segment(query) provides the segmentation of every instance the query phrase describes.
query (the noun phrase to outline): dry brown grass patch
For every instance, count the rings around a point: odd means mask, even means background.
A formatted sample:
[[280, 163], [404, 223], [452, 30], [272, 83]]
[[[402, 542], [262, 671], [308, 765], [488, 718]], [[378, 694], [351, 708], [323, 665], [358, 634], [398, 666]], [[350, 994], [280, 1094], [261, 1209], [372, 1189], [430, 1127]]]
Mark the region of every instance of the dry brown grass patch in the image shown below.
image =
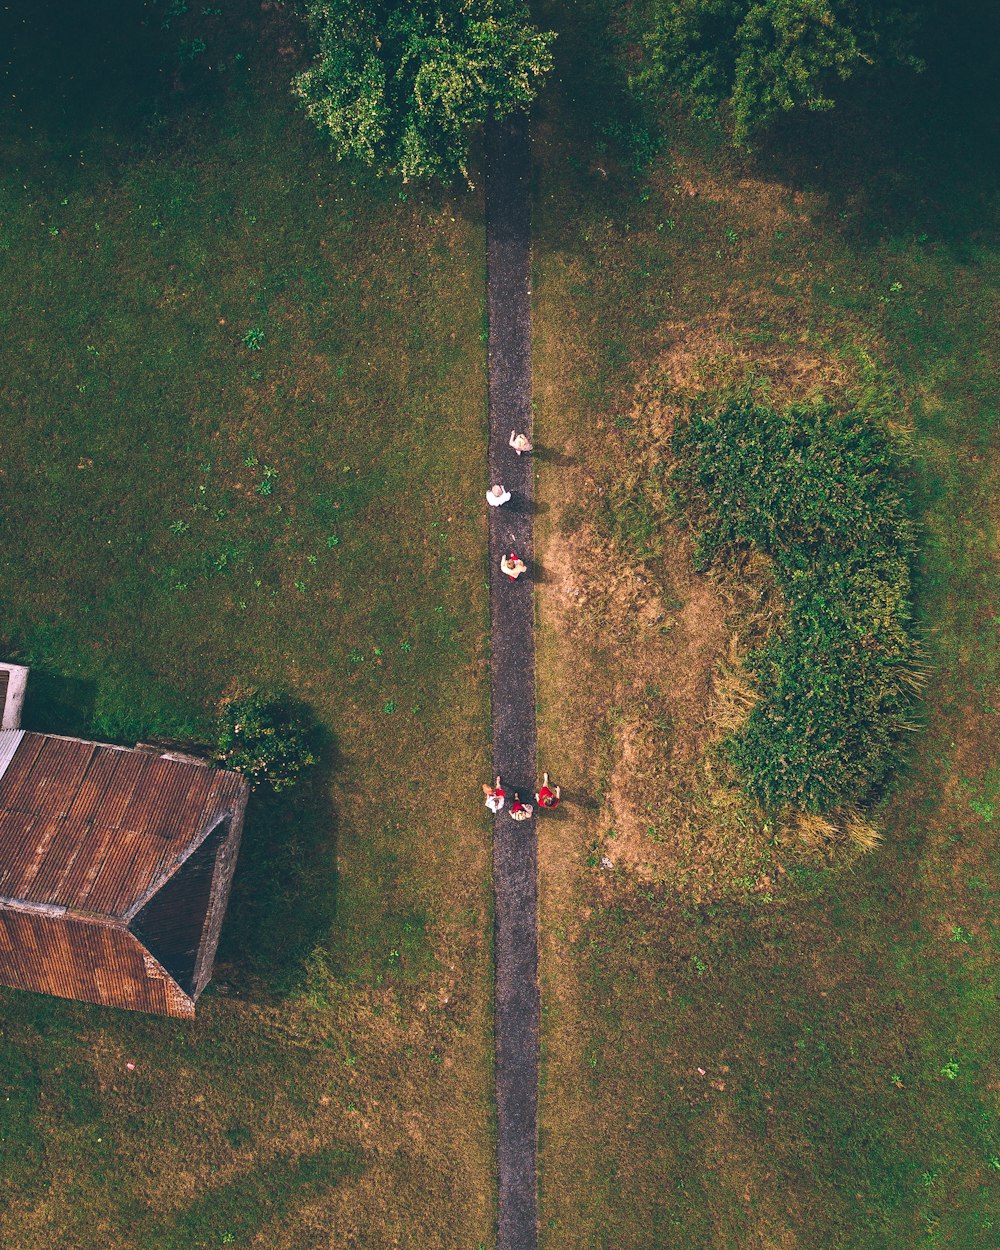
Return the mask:
[[743, 726], [760, 697], [744, 665], [744, 654], [741, 648], [739, 635], [733, 633], [727, 654], [718, 662], [712, 676], [713, 712], [712, 718], [713, 736], [718, 740], [728, 737]]
[[702, 200], [724, 205], [734, 221], [758, 229], [792, 220], [807, 221], [809, 209], [818, 205], [819, 201], [813, 201], [783, 183], [750, 177], [723, 181], [694, 158], [676, 155], [672, 169], [661, 169], [654, 175], [653, 183], [668, 201]]
[[637, 386], [632, 415], [657, 442], [671, 434], [674, 420], [694, 400], [708, 394], [728, 394], [749, 383], [769, 402], [779, 406], [823, 394], [844, 393], [859, 383], [858, 366], [841, 356], [812, 349], [806, 342], [766, 344], [751, 340], [745, 327], [745, 316], [724, 307], [695, 322], [669, 322], [662, 329], [664, 348]]
[[859, 812], [851, 812], [846, 815], [843, 825], [844, 833], [849, 843], [857, 850], [866, 853], [876, 850], [882, 841], [882, 833], [874, 823]]
[[845, 808], [829, 814], [820, 814], [797, 811], [786, 813], [779, 822], [778, 837], [783, 844], [805, 851], [815, 856], [825, 857], [837, 849], [846, 845], [861, 853], [869, 853], [878, 848], [882, 839], [881, 832], [872, 820], [855, 808]]

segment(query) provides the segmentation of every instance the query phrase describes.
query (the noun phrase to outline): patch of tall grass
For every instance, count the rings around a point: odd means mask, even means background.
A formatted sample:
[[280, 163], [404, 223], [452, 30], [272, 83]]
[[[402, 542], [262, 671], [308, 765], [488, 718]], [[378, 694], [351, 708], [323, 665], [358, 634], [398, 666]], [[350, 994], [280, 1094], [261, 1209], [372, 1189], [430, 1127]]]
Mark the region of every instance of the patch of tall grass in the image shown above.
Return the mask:
[[767, 808], [789, 808], [816, 814], [872, 800], [892, 769], [920, 679], [919, 655], [910, 613], [911, 568], [916, 539], [899, 483], [898, 457], [883, 427], [856, 413], [842, 413], [825, 401], [792, 405], [779, 412], [743, 393], [716, 410], [701, 400], [674, 432], [675, 481], [688, 517], [700, 531], [696, 560], [705, 569], [739, 547], [755, 547], [770, 557], [786, 603], [783, 627], [745, 660], [760, 698], [723, 747], [753, 797]]

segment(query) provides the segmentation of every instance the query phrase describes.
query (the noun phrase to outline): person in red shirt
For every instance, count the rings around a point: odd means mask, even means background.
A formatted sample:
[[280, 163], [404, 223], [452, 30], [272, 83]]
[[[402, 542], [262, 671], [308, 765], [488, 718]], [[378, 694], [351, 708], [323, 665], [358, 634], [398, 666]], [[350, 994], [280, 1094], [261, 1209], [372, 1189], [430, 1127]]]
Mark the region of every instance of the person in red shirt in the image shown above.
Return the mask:
[[543, 784], [535, 796], [537, 802], [543, 808], [553, 809], [558, 806], [560, 799], [560, 787], [557, 785], [553, 791], [549, 786], [549, 781], [547, 772], [543, 774]]

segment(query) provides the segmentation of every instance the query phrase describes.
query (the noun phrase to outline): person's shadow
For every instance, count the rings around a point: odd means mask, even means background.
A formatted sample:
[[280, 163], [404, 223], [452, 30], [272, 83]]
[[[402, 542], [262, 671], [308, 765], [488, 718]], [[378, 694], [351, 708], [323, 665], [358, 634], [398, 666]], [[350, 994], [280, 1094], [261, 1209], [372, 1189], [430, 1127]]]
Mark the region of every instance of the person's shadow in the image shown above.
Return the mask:
[[577, 464], [577, 459], [574, 455], [535, 443], [533, 447], [533, 454], [535, 458], [545, 463], [550, 463], [560, 467], [568, 467]]
[[529, 516], [542, 515], [550, 511], [550, 505], [546, 503], [540, 503], [536, 501], [529, 501], [521, 492], [512, 492], [510, 501], [505, 506], [511, 513], [522, 516]]
[[545, 820], [561, 820], [569, 818], [572, 813], [566, 808], [573, 808], [585, 811], [598, 811], [600, 807], [599, 801], [584, 790], [569, 790], [563, 787], [560, 790], [560, 801], [558, 806], [554, 808], [539, 808], [539, 812]]

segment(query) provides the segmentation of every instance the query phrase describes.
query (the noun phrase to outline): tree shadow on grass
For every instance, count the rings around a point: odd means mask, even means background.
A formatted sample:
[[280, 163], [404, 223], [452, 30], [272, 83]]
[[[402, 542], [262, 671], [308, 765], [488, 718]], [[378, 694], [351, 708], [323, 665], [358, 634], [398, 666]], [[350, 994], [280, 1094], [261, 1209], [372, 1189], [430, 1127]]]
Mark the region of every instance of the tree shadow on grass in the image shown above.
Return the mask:
[[331, 781], [340, 764], [332, 734], [320, 746], [320, 760], [293, 789], [275, 794], [263, 787], [251, 795], [229, 908], [220, 943], [216, 980], [252, 997], [282, 996], [293, 991], [299, 983], [307, 956], [330, 932], [337, 911], [337, 817], [330, 796]]
[[185, 3], [181, 0], [149, 0], [143, 5], [116, 0], [94, 0], [86, 5], [39, 3], [34, 0], [13, 0], [0, 11], [0, 67], [6, 88], [0, 106], [7, 151], [33, 169], [39, 169], [38, 150], [50, 150], [52, 174], [62, 195], [69, 178], [86, 178], [86, 171], [130, 166], [140, 154], [196, 149], [202, 158], [210, 146], [229, 97], [252, 93], [255, 108], [263, 95], [281, 94], [288, 112], [293, 108], [289, 90], [292, 68], [278, 53], [278, 47], [298, 20], [278, 4], [261, 6], [256, 0], [237, 0], [226, 9]]
[[165, 1223], [146, 1213], [145, 1218], [136, 1211], [138, 1229], [147, 1235], [142, 1244], [155, 1245], [161, 1250], [189, 1250], [196, 1246], [248, 1245], [265, 1226], [285, 1218], [305, 1201], [313, 1201], [324, 1192], [358, 1175], [361, 1170], [361, 1159], [355, 1151], [341, 1149], [327, 1149], [295, 1159], [279, 1156], [221, 1186], [203, 1191], [190, 1205]]
[[[794, 110], [759, 137], [751, 154], [731, 148], [722, 125], [692, 121], [682, 106], [645, 107], [628, 85], [632, 41], [643, 26], [637, 15], [606, 0], [542, 0], [538, 20], [560, 31], [554, 49], [557, 65], [534, 112], [543, 139], [549, 122], [573, 132], [575, 144], [537, 152], [536, 177], [540, 161], [562, 161], [562, 195], [579, 197], [611, 219], [631, 216], [644, 153], [651, 156], [664, 141], [685, 157], [691, 152], [730, 181], [755, 177], [827, 199], [826, 209], [810, 206], [814, 218], [824, 210], [830, 231], [864, 246], [886, 237], [912, 236], [921, 243], [944, 245], [958, 264], [976, 261], [975, 239], [990, 236], [994, 221], [996, 170], [995, 150], [1000, 99], [995, 86], [1000, 70], [1000, 11], [977, 0], [960, 0], [933, 8], [914, 51], [927, 63], [921, 74], [908, 69], [862, 73], [835, 87], [836, 107], [829, 111]], [[552, 214], [552, 230], [563, 230], [562, 217]]]
[[5, 45], [5, 77], [9, 84], [11, 108], [17, 120], [33, 127], [43, 142], [62, 142], [64, 151], [78, 145], [101, 126], [108, 126], [119, 140], [141, 133], [144, 113], [151, 111], [163, 89], [163, 54], [171, 39], [141, 6], [122, 5], [118, 0], [98, 0], [86, 6], [39, 4], [26, 0], [15, 0], [6, 13], [15, 37]]
[[970, 33], [956, 21], [922, 74], [901, 72], [876, 79], [861, 79], [841, 89], [836, 108], [830, 112], [797, 114], [781, 120], [748, 163], [759, 176], [826, 197], [828, 219], [845, 238], [864, 246], [885, 238], [912, 234], [924, 242], [947, 246], [956, 262], [968, 263], [968, 241], [990, 229], [995, 188], [995, 139], [998, 111], [995, 89], [996, 57], [990, 49], [974, 52], [964, 44]]

